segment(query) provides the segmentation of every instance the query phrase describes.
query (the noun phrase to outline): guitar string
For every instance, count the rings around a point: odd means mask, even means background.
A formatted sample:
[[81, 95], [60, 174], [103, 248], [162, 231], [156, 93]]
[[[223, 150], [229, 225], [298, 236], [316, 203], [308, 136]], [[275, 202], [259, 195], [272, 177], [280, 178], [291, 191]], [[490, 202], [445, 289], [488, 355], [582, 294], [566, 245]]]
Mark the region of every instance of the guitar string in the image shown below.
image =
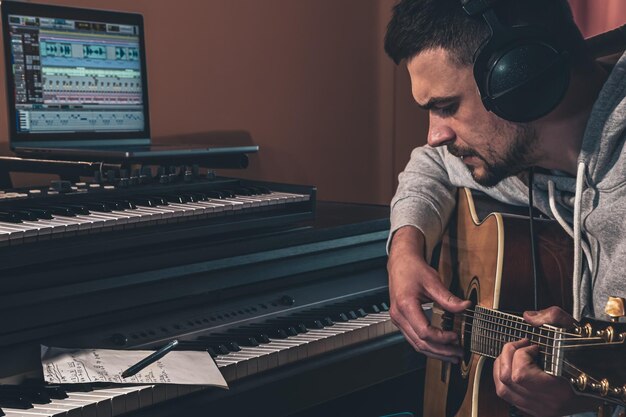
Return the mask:
[[[516, 316], [510, 316], [513, 317], [517, 320], [509, 320], [510, 322], [514, 322], [523, 326], [529, 329], [536, 328], [530, 324], [524, 321], [522, 321], [523, 319]], [[497, 319], [500, 317], [490, 316], [484, 312], [476, 311], [467, 309], [466, 312], [477, 314]], [[577, 339], [581, 337], [580, 335], [566, 331], [563, 331], [561, 334], [572, 336]], [[442, 316], [442, 320], [454, 320], [454, 317]], [[474, 315], [464, 313], [462, 317], [468, 317], [472, 318], [476, 316]], [[543, 329], [551, 332], [555, 332], [555, 330], [543, 327]], [[507, 320], [505, 319], [507, 318], [501, 317], [499, 318]], [[489, 311], [494, 311], [492, 310], [486, 310]]]
[[[604, 339], [598, 336], [590, 337], [569, 337], [558, 338], [530, 331], [513, 326], [508, 326], [504, 324], [478, 318], [475, 317], [473, 321], [478, 322], [493, 324], [499, 327], [504, 328], [510, 329], [524, 333], [526, 333], [528, 337], [536, 336], [542, 338], [546, 340], [557, 340], [567, 342], [573, 342], [573, 347], [578, 347], [589, 346], [589, 343], [585, 344], [584, 342], [596, 342]], [[466, 326], [466, 330], [468, 327], [471, 329], [472, 324], [467, 322]], [[510, 335], [509, 333], [503, 332], [499, 332], [502, 334]], [[623, 343], [620, 341], [616, 341], [615, 344]]]
[[[562, 361], [563, 371], [568, 372], [571, 377], [577, 376], [583, 373], [583, 371], [566, 360], [565, 359]], [[556, 356], [552, 351], [554, 351], [554, 347], [551, 352], [547, 351], [540, 350], [539, 353], [543, 354], [547, 360], [552, 360], [553, 357]], [[578, 373], [576, 375], [565, 369], [566, 366], [574, 370]], [[483, 352], [473, 351], [474, 353], [485, 356], [489, 356], [490, 355]], [[499, 342], [504, 342], [500, 339], [494, 338], [487, 338]], [[587, 377], [597, 383], [597, 380], [591, 376], [587, 375]]]
[[[571, 349], [592, 347], [601, 346], [610, 346], [623, 345], [623, 341], [606, 341], [599, 343], [575, 344], [569, 345], [565, 344], [557, 348], [564, 349]], [[535, 341], [530, 338], [526, 336], [517, 336], [513, 335], [503, 332], [497, 332], [489, 329], [483, 328], [483, 330], [486, 330], [496, 334], [513, 337], [514, 339], [510, 342], [524, 339], [528, 339], [530, 341], [534, 344], [546, 346], [553, 347], [553, 345], [547, 344], [542, 344], [538, 341]], [[473, 330], [469, 329], [463, 333], [471, 334]], [[541, 337], [546, 338], [540, 335], [540, 339]]]
[[[484, 328], [481, 330], [485, 330], [492, 334], [499, 335], [508, 336], [514, 339], [506, 341], [506, 338], [500, 338], [485, 334], [472, 333], [472, 330], [465, 331], [465, 333], [474, 335], [477, 339], [475, 343], [495, 341], [503, 344], [524, 339], [526, 337], [520, 337], [508, 334], [508, 333], [494, 331], [490, 329]], [[531, 344], [555, 350], [564, 349], [579, 348], [593, 346], [608, 346], [621, 344], [621, 342], [609, 342], [598, 344], [592, 344], [580, 346], [570, 345], [572, 346], [556, 346], [541, 342], [540, 340], [536, 340], [529, 339]], [[548, 351], [539, 351], [542, 353], [549, 354]], [[470, 339], [474, 339], [471, 336]]]
[[[577, 377], [584, 372], [583, 371], [568, 361], [564, 359], [561, 364], [562, 366], [562, 373], [566, 374], [567, 377]], [[544, 358], [550, 362], [555, 355], [556, 354], [546, 351], [541, 351], [540, 349], [539, 353], [544, 355]], [[490, 356], [490, 355], [477, 351], [472, 352], [484, 356]], [[587, 375], [588, 379], [589, 379], [593, 382], [597, 382], [597, 380], [589, 375]], [[495, 341], [502, 342], [502, 339], [491, 338], [490, 339]], [[577, 373], [573, 373], [574, 370]]]
[[[516, 316], [507, 314], [507, 316], [514, 318], [508, 320], [519, 324], [528, 328], [537, 328], [526, 322], [520, 317]], [[504, 317], [496, 317], [487, 313], [497, 310], [485, 310], [483, 313], [482, 311], [470, 310], [469, 309], [464, 311], [468, 312], [478, 314], [489, 317], [493, 317], [496, 319], [500, 318], [503, 319], [507, 319]], [[580, 337], [580, 335], [566, 331], [561, 334], [572, 336], [576, 338]], [[475, 316], [468, 314], [463, 313], [463, 316], [466, 317], [476, 317]], [[543, 327], [543, 329], [549, 331], [554, 332], [555, 330]], [[443, 319], [446, 320], [453, 319], [443, 315]]]
[[[515, 331], [519, 331], [527, 334], [521, 338], [528, 338], [534, 336], [552, 341], [573, 342], [578, 342], [568, 346], [569, 347], [582, 347], [598, 345], [600, 344], [584, 343], [577, 343], [580, 342], [595, 342], [605, 340], [600, 337], [585, 338], [581, 337], [577, 338], [561, 338], [551, 337], [539, 333], [529, 332], [523, 330], [512, 326], [507, 326], [496, 322], [478, 319], [474, 319], [474, 322], [493, 324], [502, 328], [512, 329]], [[510, 336], [516, 336], [506, 332], [489, 329], [483, 327], [483, 329]], [[473, 324], [468, 323], [465, 328], [465, 332], [471, 332]], [[623, 341], [618, 341], [612, 342], [604, 341], [603, 344], [621, 344]]]
[[[505, 327], [530, 333], [535, 334], [531, 329], [542, 329], [549, 332], [556, 333], [556, 330], [543, 327], [544, 328], [537, 328], [525, 322], [518, 321], [512, 322], [523, 326], [526, 328], [521, 328], [511, 325], [507, 325], [489, 319], [491, 317], [479, 312], [475, 314], [484, 315], [487, 318], [479, 317], [472, 315], [464, 314], [463, 317], [471, 318], [475, 321], [477, 320], [492, 323], [502, 327]], [[573, 340], [577, 341], [594, 340], [602, 340], [602, 338], [598, 336], [587, 337], [583, 337], [577, 334], [565, 331], [564, 331], [559, 334], [573, 337], [569, 338], [559, 338], [559, 340], [566, 340], [568, 341]], [[443, 320], [454, 320], [454, 317], [443, 317]], [[557, 339], [546, 335], [539, 335], [549, 339]], [[499, 319], [496, 317], [492, 317], [496, 320]]]
[[553, 337], [539, 333], [535, 333], [532, 329], [545, 330], [554, 334], [558, 332], [552, 329], [546, 328], [542, 328], [528, 327], [527, 329], [519, 328], [514, 325], [509, 325], [492, 320], [488, 317], [486, 318], [473, 316], [473, 321], [483, 322], [496, 325], [500, 327], [505, 328], [511, 329], [539, 336], [543, 338], [551, 340], [570, 341], [593, 341], [604, 340], [601, 336], [584, 337], [572, 333], [564, 332], [558, 334], [565, 335], [573, 335], [574, 337], [564, 337], [556, 338], [558, 337]]
[[[564, 373], [567, 377], [577, 377], [584, 372], [566, 360], [564, 358], [561, 363], [562, 377]], [[543, 354], [545, 359], [549, 361], [555, 356], [554, 351], [559, 349], [554, 346], [539, 342], [535, 343], [531, 341], [531, 343], [551, 349], [549, 350], [540, 350], [539, 353]], [[484, 342], [495, 341], [501, 345], [507, 341], [505, 340], [487, 335], [478, 335], [474, 333], [476, 335], [480, 338], [479, 342]], [[495, 332], [505, 336], [514, 337], [511, 334], [502, 332]], [[593, 382], [597, 382], [596, 379], [588, 375], [587, 377]], [[491, 333], [494, 333], [491, 329], [483, 328]], [[547, 339], [547, 336], [540, 335], [545, 339]], [[583, 346], [569, 346], [572, 347], [585, 347]], [[471, 334], [471, 330], [465, 332]], [[480, 352], [476, 351], [474, 352], [480, 355]], [[590, 344], [585, 346], [591, 346]], [[492, 322], [491, 324], [496, 324]]]

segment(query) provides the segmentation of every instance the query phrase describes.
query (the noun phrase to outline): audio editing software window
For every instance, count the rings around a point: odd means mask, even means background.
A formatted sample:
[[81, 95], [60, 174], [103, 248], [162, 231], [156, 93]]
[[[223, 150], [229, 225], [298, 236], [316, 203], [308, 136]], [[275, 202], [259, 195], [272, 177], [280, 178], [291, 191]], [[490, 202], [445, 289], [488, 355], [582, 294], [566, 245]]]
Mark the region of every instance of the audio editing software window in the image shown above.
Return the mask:
[[131, 132], [144, 130], [144, 109], [142, 89], [139, 30], [137, 26], [30, 16], [9, 15], [9, 28], [15, 85], [16, 120], [17, 132], [30, 133], [95, 132]]

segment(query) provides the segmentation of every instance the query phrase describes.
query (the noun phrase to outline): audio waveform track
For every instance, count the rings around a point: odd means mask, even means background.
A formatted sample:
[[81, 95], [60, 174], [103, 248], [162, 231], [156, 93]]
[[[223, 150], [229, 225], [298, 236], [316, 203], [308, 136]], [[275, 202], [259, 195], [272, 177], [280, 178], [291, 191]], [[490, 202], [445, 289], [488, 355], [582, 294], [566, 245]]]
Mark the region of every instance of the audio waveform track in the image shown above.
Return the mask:
[[139, 71], [130, 70], [118, 70], [100, 69], [47, 67], [42, 70], [43, 76], [43, 101], [47, 104], [108, 104], [112, 103], [129, 104], [142, 104], [142, 85]]
[[105, 111], [99, 110], [98, 112], [88, 111], [60, 111], [56, 112], [48, 111], [34, 111], [19, 111], [19, 119], [23, 129], [33, 132], [50, 130], [63, 131], [90, 130], [99, 131], [124, 131], [142, 126], [144, 122], [143, 113], [139, 111]]

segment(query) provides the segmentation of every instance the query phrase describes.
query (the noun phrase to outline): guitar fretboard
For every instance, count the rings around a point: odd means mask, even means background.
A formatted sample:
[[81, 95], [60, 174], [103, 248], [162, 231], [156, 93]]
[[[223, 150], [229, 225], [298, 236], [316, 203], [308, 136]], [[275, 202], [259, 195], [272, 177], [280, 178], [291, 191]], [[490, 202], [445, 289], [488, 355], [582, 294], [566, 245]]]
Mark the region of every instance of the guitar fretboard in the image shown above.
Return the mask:
[[538, 345], [540, 349], [541, 362], [545, 371], [552, 374], [558, 374], [560, 358], [560, 348], [562, 341], [562, 330], [554, 327], [545, 325], [537, 328], [524, 321], [521, 317], [476, 305], [474, 313], [468, 312], [467, 324], [465, 332], [471, 332], [471, 351], [480, 355], [495, 358], [500, 354], [505, 344], [526, 338], [532, 343]]

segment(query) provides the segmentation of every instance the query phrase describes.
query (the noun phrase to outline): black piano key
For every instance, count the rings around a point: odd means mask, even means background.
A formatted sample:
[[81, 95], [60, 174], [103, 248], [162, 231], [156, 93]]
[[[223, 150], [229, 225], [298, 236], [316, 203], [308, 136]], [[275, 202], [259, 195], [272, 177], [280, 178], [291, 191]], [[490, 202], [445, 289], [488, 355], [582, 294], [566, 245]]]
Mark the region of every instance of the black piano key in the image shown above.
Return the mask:
[[225, 197], [226, 198], [232, 198], [236, 197], [236, 195], [234, 191], [229, 189], [221, 189], [220, 191]]
[[0, 397], [11, 398], [20, 397], [32, 404], [45, 404], [50, 403], [50, 397], [42, 384], [25, 384], [23, 385], [4, 385], [0, 386]]
[[0, 211], [0, 221], [4, 222], [15, 223], [22, 223], [21, 219], [16, 213], [12, 212], [4, 211]]
[[181, 196], [188, 202], [194, 203], [195, 202], [200, 201], [196, 195], [194, 194], [196, 193], [186, 193]]
[[208, 344], [206, 346], [223, 345], [228, 351], [235, 352], [242, 350], [236, 341], [234, 341], [219, 337], [203, 336], [199, 336], [195, 341]]
[[44, 385], [44, 388], [51, 399], [63, 399], [68, 398], [67, 392], [59, 385]]
[[123, 210], [131, 209], [135, 209], [137, 208], [136, 204], [129, 200], [115, 200], [115, 203], [119, 205]]
[[63, 387], [67, 392], [91, 392], [95, 389], [94, 388], [91, 384], [64, 384]]
[[254, 193], [250, 190], [243, 187], [240, 187], [233, 189], [233, 192], [237, 194], [235, 195], [252, 196], [253, 194]]
[[132, 209], [136, 209], [136, 204], [129, 200], [107, 200], [106, 203], [111, 205], [116, 210], [120, 210], [120, 211]]
[[240, 335], [229, 333], [218, 333], [214, 335], [208, 336], [207, 337], [223, 338], [223, 340], [230, 341], [234, 341], [241, 346], [246, 346], [250, 347], [250, 346], [254, 347], [259, 346], [260, 343], [254, 337], [245, 335]]
[[58, 206], [47, 206], [43, 209], [47, 211], [52, 215], [57, 215], [61, 216], [72, 217], [76, 216], [77, 213], [75, 211], [68, 207]]
[[0, 392], [0, 408], [28, 409], [33, 408], [33, 404], [23, 395], [17, 392], [12, 393], [10, 392]]
[[262, 324], [253, 324], [249, 327], [253, 327], [266, 334], [271, 338], [281, 339], [285, 339], [291, 336], [295, 336], [298, 334], [294, 327], [281, 327], [271, 326], [266, 324]]
[[211, 191], [207, 191], [206, 194], [209, 198], [218, 199], [223, 199], [227, 197], [222, 193], [223, 192], [213, 190]]
[[149, 198], [153, 200], [157, 206], [166, 206], [168, 205], [168, 201], [166, 196], [150, 196]]
[[206, 343], [186, 340], [181, 340], [178, 344], [173, 350], [184, 350], [201, 351], [205, 351], [210, 354], [211, 357], [215, 357], [220, 354], [211, 346]]
[[157, 206], [156, 202], [152, 199], [147, 197], [133, 197], [130, 201], [137, 206], [150, 207], [155, 207]]
[[112, 209], [107, 203], [103, 202], [87, 202], [82, 204], [86, 208], [91, 211], [100, 212], [110, 212], [113, 210]]
[[270, 343], [269, 337], [266, 333], [261, 331], [258, 329], [247, 327], [243, 327], [234, 329], [229, 329], [227, 333], [232, 334], [239, 336], [246, 336], [251, 337], [255, 339], [261, 343]]
[[180, 349], [181, 350], [187, 349], [213, 351], [217, 355], [228, 355], [231, 351], [227, 346], [219, 341], [197, 340], [192, 341], [186, 341]]
[[380, 313], [381, 311], [381, 310], [376, 304], [372, 304], [367, 307], [370, 312], [373, 313]]
[[17, 216], [23, 221], [35, 221], [39, 220], [39, 219], [35, 213], [30, 211], [21, 209], [22, 210], [11, 210], [11, 212], [15, 214]]
[[281, 321], [295, 327], [298, 332], [302, 333], [306, 332], [308, 328], [315, 329], [321, 329], [324, 327], [321, 322], [315, 323], [311, 323], [311, 328], [305, 321], [300, 319], [287, 316], [288, 317], [279, 317], [274, 320]]
[[206, 201], [207, 199], [207, 195], [204, 193], [198, 192], [194, 192], [189, 195], [192, 195], [195, 199], [195, 201]]
[[39, 219], [51, 219], [53, 218], [52, 214], [49, 210], [41, 208], [32, 207], [28, 207], [24, 209], [34, 214]]
[[172, 203], [183, 204], [187, 202], [185, 198], [181, 195], [170, 195], [166, 196], [168, 202]]
[[61, 207], [65, 207], [69, 209], [76, 215], [88, 215], [91, 213], [90, 212], [89, 208], [82, 204], [63, 204], [59, 206]]
[[255, 185], [254, 188], [258, 189], [261, 194], [271, 194], [272, 192], [269, 188], [262, 186]]
[[[330, 325], [335, 324], [328, 318], [321, 317], [320, 315], [310, 315], [302, 313], [289, 316], [295, 318], [301, 321], [305, 324], [307, 328], [312, 329], [322, 329], [325, 327], [332, 326]], [[326, 323], [333, 323], [331, 324], [324, 324]]]

